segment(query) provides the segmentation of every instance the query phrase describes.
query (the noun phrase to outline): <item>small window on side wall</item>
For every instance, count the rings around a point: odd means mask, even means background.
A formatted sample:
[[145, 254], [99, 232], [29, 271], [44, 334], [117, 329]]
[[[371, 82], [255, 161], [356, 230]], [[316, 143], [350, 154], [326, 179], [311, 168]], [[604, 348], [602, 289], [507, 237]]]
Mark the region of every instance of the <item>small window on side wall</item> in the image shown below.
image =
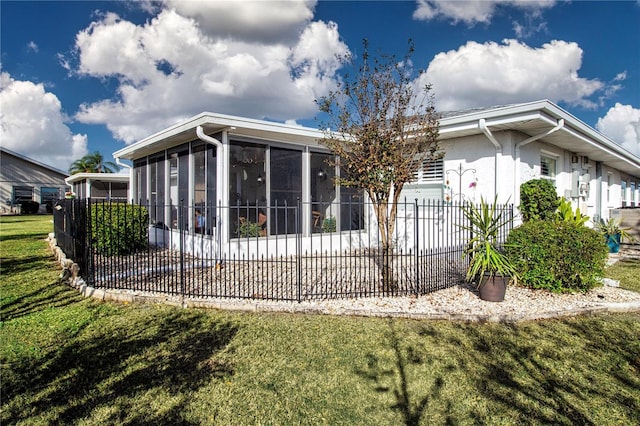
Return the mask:
[[556, 175], [556, 159], [551, 157], [545, 156], [544, 155], [540, 157], [540, 174], [542, 178], [555, 179]]

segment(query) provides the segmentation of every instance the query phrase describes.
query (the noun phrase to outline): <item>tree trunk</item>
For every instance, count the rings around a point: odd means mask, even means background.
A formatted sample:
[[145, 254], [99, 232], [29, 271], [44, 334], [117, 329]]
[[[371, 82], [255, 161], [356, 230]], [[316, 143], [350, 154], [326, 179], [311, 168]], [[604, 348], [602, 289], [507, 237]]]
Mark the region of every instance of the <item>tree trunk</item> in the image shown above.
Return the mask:
[[397, 203], [393, 202], [390, 212], [388, 202], [384, 201], [376, 204], [375, 208], [382, 245], [381, 250], [377, 257], [381, 271], [382, 279], [382, 288], [384, 292], [395, 292], [398, 288], [398, 283], [394, 277], [393, 262], [394, 258], [393, 235], [395, 224], [395, 220], [397, 209]]

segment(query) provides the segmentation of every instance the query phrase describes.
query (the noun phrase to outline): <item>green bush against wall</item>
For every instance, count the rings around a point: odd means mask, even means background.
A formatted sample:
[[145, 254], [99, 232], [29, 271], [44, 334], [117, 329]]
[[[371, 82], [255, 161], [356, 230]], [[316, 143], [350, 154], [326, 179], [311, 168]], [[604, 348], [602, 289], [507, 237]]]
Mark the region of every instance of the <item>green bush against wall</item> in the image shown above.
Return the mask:
[[603, 276], [608, 250], [600, 233], [575, 222], [531, 220], [512, 230], [507, 239], [506, 255], [513, 261], [520, 278], [520, 284], [534, 289], [544, 289], [555, 292], [585, 292], [599, 284], [596, 279]]
[[527, 181], [520, 186], [520, 211], [524, 222], [525, 221], [543, 219], [541, 220], [553, 219], [560, 202], [553, 182], [547, 179], [536, 179]]
[[148, 248], [148, 230], [149, 216], [146, 207], [121, 203], [105, 203], [91, 205], [91, 234], [93, 247], [98, 253], [108, 255], [126, 255]]

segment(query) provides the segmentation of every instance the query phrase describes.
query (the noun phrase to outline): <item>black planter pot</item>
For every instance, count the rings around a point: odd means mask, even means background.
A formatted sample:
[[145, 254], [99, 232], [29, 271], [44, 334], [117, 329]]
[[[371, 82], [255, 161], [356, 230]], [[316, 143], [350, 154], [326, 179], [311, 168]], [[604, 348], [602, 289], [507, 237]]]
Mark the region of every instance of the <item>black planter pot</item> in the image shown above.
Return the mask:
[[479, 295], [481, 300], [496, 302], [503, 302], [505, 295], [507, 286], [511, 278], [497, 275], [490, 277], [486, 273], [479, 287]]

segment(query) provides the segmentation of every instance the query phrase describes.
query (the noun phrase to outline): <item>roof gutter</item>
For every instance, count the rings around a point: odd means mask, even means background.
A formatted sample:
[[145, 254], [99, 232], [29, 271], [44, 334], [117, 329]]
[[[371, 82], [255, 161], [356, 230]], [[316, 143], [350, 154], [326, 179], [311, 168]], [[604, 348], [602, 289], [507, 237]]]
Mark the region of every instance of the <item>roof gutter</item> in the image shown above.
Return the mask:
[[515, 144], [515, 152], [514, 154], [515, 158], [514, 181], [514, 203], [519, 206], [520, 198], [519, 190], [520, 172], [520, 149], [524, 146], [530, 143], [538, 140], [542, 138], [550, 135], [564, 128], [565, 123], [565, 119], [559, 118], [557, 122], [556, 126], [549, 130], [543, 133], [536, 135], [530, 137], [526, 139]]
[[133, 200], [134, 189], [135, 189], [133, 186], [135, 181], [134, 176], [134, 171], [133, 167], [125, 163], [123, 163], [119, 157], [114, 157], [116, 161], [116, 164], [122, 167], [129, 169], [129, 176], [128, 195], [128, 199]]
[[203, 129], [200, 125], [196, 127], [196, 133], [197, 137], [203, 141], [216, 146], [216, 148], [222, 149], [222, 143], [218, 140], [212, 137], [205, 134]]
[[497, 140], [486, 124], [486, 120], [484, 118], [480, 118], [478, 122], [478, 127], [492, 144], [493, 144], [495, 148], [494, 167], [494, 196], [497, 196], [498, 168], [499, 160], [499, 156], [501, 156], [502, 150], [502, 146]]

